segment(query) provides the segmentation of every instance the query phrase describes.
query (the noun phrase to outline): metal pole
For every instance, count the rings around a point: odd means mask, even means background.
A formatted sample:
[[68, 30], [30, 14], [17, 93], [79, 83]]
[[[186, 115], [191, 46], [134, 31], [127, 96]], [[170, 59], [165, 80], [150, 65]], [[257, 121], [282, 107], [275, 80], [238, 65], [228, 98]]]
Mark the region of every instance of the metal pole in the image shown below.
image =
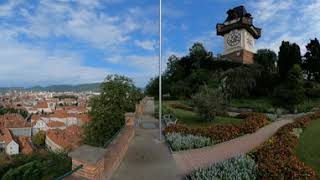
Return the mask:
[[159, 59], [159, 136], [160, 142], [162, 139], [162, 0], [159, 0], [160, 5], [159, 8], [159, 16], [160, 20], [159, 25]]

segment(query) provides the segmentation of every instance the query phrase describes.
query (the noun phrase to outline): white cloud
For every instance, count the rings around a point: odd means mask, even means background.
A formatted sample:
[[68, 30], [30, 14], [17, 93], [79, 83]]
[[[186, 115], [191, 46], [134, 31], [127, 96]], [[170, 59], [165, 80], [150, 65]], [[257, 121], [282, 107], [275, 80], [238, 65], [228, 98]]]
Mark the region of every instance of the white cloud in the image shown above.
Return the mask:
[[276, 21], [279, 14], [280, 13], [284, 10], [290, 9], [294, 2], [293, 0], [280, 1], [276, 0], [261, 0], [257, 1], [253, 1], [250, 3], [249, 4], [255, 11], [254, 17], [260, 22], [268, 21], [271, 20]]
[[6, 3], [0, 5], [0, 17], [3, 16], [8, 16], [12, 15], [14, 10], [16, 6], [20, 4], [23, 1], [19, 0], [11, 0]]
[[155, 48], [156, 41], [154, 40], [144, 40], [146, 41], [135, 40], [134, 43], [138, 46], [146, 50], [154, 50]]
[[81, 58], [73, 54], [62, 52], [49, 53], [43, 49], [27, 46], [25, 46], [10, 42], [0, 42], [0, 59], [1, 63], [0, 70], [0, 78], [1, 86], [39, 85], [58, 84], [73, 84], [93, 82], [97, 82], [102, 81], [106, 74], [111, 72], [110, 70], [101, 68], [90, 67], [83, 65]]

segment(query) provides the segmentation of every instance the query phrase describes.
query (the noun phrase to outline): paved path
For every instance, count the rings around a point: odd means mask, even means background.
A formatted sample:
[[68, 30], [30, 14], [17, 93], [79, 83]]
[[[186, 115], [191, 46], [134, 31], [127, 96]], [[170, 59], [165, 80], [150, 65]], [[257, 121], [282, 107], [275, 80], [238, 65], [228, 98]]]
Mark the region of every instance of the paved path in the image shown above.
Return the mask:
[[141, 121], [140, 126], [136, 126], [136, 133], [134, 138], [132, 142], [129, 146], [127, 153], [118, 169], [113, 175], [112, 180], [173, 180], [182, 179], [179, 170], [176, 166], [175, 162], [168, 148], [165, 143], [159, 141], [159, 131], [158, 127], [151, 129], [143, 128], [142, 124], [149, 127], [157, 125], [157, 119], [153, 118], [154, 108], [154, 100], [149, 100], [146, 105], [145, 114], [141, 117]]
[[249, 152], [264, 142], [270, 137], [281, 127], [288, 123], [294, 122], [292, 119], [282, 119], [272, 123], [260, 129], [256, 133], [246, 135], [235, 139], [212, 146], [203, 148], [186, 151], [179, 152], [172, 154], [178, 166], [183, 173], [186, 174], [190, 173], [192, 170], [196, 169], [210, 166], [210, 165], [230, 158], [240, 154], [244, 154]]

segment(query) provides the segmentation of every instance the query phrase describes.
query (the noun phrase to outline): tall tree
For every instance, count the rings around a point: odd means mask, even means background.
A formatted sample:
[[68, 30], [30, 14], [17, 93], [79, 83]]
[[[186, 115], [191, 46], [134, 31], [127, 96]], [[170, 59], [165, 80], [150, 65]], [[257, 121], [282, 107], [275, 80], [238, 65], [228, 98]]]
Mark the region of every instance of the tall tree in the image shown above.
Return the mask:
[[294, 111], [297, 105], [303, 102], [305, 98], [304, 94], [303, 81], [303, 74], [301, 69], [299, 65], [295, 64], [288, 73], [286, 79], [284, 83], [279, 85], [275, 90], [274, 95], [274, 104], [277, 106], [288, 108], [289, 110]]
[[277, 56], [275, 52], [269, 49], [259, 49], [255, 55], [254, 58], [254, 62], [259, 64], [263, 66], [264, 70], [268, 72], [274, 72], [275, 70], [275, 65], [277, 60]]
[[301, 65], [302, 63], [300, 48], [296, 43], [291, 44], [290, 42], [286, 41], [282, 41], [278, 55], [278, 66], [280, 78], [283, 80], [287, 77], [287, 74], [289, 71], [294, 65], [295, 64]]
[[124, 76], [116, 75], [108, 75], [105, 79], [101, 86], [101, 94], [92, 98], [90, 103], [92, 108], [90, 112], [92, 119], [85, 127], [85, 142], [90, 145], [97, 146], [103, 146], [125, 123], [125, 118], [124, 116], [125, 112], [132, 112], [135, 108], [135, 104], [142, 96], [138, 89], [134, 85], [132, 80]]
[[319, 82], [320, 82], [320, 44], [317, 38], [313, 39], [315, 40], [310, 40], [310, 41], [306, 46], [307, 51], [305, 54], [305, 59], [302, 67], [307, 76], [307, 79], [310, 80], [315, 80]]

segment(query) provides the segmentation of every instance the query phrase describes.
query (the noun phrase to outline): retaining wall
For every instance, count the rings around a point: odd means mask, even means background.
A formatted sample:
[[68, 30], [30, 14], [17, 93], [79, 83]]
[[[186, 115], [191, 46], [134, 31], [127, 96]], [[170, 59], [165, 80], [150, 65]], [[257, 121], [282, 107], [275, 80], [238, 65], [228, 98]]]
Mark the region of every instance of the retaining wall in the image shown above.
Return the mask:
[[81, 146], [73, 151], [69, 155], [72, 159], [72, 167], [73, 169], [80, 165], [84, 167], [77, 171], [73, 174], [73, 178], [96, 180], [101, 179], [105, 179], [107, 180], [111, 178], [113, 174], [120, 164], [126, 153], [130, 143], [134, 136], [135, 132], [134, 126], [135, 124], [135, 120], [141, 116], [144, 112], [145, 103], [150, 98], [146, 97], [136, 104], [135, 112], [131, 113], [126, 113], [125, 116], [126, 123], [124, 128], [121, 131], [107, 147], [108, 148], [99, 148], [86, 145]]

